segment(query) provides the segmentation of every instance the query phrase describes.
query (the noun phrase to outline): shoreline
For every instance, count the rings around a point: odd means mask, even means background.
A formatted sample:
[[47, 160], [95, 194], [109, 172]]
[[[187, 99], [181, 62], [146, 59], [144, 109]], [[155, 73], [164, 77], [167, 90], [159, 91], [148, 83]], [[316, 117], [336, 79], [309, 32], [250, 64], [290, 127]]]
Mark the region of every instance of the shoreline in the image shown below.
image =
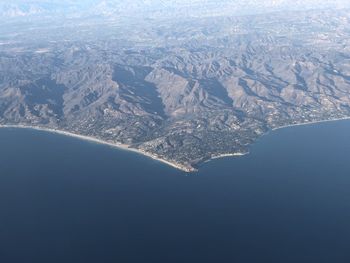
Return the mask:
[[301, 123], [286, 125], [281, 126], [279, 127], [273, 128], [269, 131], [275, 131], [281, 129], [290, 128], [288, 127], [303, 126], [317, 124], [325, 123], [329, 122], [333, 122], [345, 120], [350, 120], [350, 117], [344, 117], [340, 118], [326, 120], [314, 121]]
[[186, 166], [168, 161], [164, 159], [157, 157], [157, 156], [135, 148], [131, 148], [130, 146], [125, 144], [108, 142], [100, 139], [89, 136], [81, 135], [66, 131], [50, 128], [39, 127], [35, 126], [19, 125], [0, 125], [0, 129], [3, 128], [9, 128], [28, 129], [47, 132], [61, 135], [76, 138], [81, 140], [88, 141], [95, 143], [112, 147], [117, 149], [136, 153], [145, 156], [154, 160], [170, 166], [174, 168], [188, 173], [198, 171], [194, 168], [186, 167]]
[[234, 153], [220, 154], [212, 156], [208, 161], [222, 158], [229, 157], [235, 157], [244, 156], [250, 153], [248, 152], [244, 153]]
[[[82, 140], [91, 142], [112, 147], [117, 149], [136, 153], [147, 157], [159, 162], [167, 165], [181, 171], [188, 173], [196, 172], [199, 170], [192, 166], [188, 166], [169, 161], [162, 158], [154, 154], [149, 153], [142, 150], [130, 147], [130, 145], [118, 143], [114, 143], [102, 140], [91, 136], [81, 135], [66, 131], [57, 129], [25, 125], [1, 125], [0, 123], [0, 128], [9, 128], [28, 129], [47, 132], [61, 135], [76, 138]], [[271, 132], [281, 129], [298, 126], [303, 126], [331, 122], [346, 120], [350, 120], [350, 117], [343, 117], [341, 118], [332, 119], [326, 120], [315, 121], [279, 126], [281, 127], [272, 128], [262, 135], [261, 138]], [[206, 163], [212, 160], [228, 157], [235, 157], [244, 156], [250, 153], [248, 151], [244, 153], [230, 153], [214, 155], [210, 157], [211, 158], [201, 163]]]

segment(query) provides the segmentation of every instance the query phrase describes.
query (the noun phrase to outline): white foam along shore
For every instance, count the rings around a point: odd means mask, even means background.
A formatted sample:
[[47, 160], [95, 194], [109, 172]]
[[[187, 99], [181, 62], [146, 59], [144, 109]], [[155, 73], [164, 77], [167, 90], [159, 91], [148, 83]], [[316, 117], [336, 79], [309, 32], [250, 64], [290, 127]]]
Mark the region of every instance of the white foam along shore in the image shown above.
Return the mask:
[[211, 160], [227, 157], [232, 157], [243, 156], [249, 153], [228, 153], [226, 154], [221, 154], [212, 156], [210, 160]]
[[272, 131], [276, 131], [277, 130], [291, 127], [300, 126], [310, 125], [315, 124], [331, 122], [346, 120], [350, 120], [350, 117], [340, 117], [342, 118], [338, 118], [330, 119], [326, 120], [312, 121], [301, 123], [292, 124], [280, 126], [272, 129]]
[[[73, 137], [84, 140], [106, 145], [120, 149], [128, 151], [133, 152], [146, 156], [155, 160], [161, 162], [177, 169], [188, 173], [197, 171], [198, 170], [191, 166], [187, 166], [166, 160], [159, 157], [153, 154], [144, 151], [139, 149], [132, 148], [128, 145], [124, 144], [107, 142], [103, 140], [88, 136], [80, 135], [66, 131], [61, 130], [42, 127], [22, 125], [0, 125], [0, 128], [15, 128], [30, 129], [49, 132], [63, 135]], [[274, 128], [271, 130], [273, 131], [290, 127], [299, 126], [310, 125], [320, 123], [331, 122], [345, 120], [350, 120], [350, 117], [341, 117], [343, 118], [338, 118], [326, 120], [314, 121], [286, 125]], [[249, 153], [249, 152], [245, 153], [233, 153], [221, 154], [213, 156], [205, 162], [209, 162], [211, 160], [227, 157], [232, 157], [243, 156]]]
[[183, 165], [165, 160], [159, 157], [147, 152], [138, 149], [132, 148], [128, 145], [124, 144], [108, 142], [103, 140], [88, 136], [81, 135], [69, 132], [56, 129], [41, 127], [36, 126], [18, 125], [0, 125], [0, 128], [12, 128], [29, 129], [48, 132], [62, 135], [76, 138], [100, 144], [106, 145], [123, 150], [137, 153], [148, 157], [152, 159], [163, 163], [182, 171], [187, 172], [193, 172], [197, 170], [193, 168]]

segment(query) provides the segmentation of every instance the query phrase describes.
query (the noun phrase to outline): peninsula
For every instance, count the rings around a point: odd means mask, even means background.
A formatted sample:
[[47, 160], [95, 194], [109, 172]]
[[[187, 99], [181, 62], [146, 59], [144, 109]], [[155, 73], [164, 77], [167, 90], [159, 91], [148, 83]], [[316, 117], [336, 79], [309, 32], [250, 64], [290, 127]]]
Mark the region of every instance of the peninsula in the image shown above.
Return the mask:
[[[0, 126], [11, 127], [29, 127], [64, 134], [137, 152], [187, 172], [196, 171], [202, 163], [215, 158], [248, 154], [250, 145], [267, 132], [281, 127], [346, 118], [350, 116], [350, 7], [348, 1], [337, 0], [332, 8], [325, 1], [317, 10], [310, 8], [306, 1], [223, 1], [218, 5], [216, 0], [190, 1], [185, 5], [180, 1], [166, 0], [166, 7], [139, 0], [136, 5], [127, 0], [117, 4], [93, 5], [93, 3], [61, 10], [65, 2], [48, 6], [32, 3], [29, 9], [14, 4], [9, 7], [0, 6], [0, 45]], [[245, 6], [249, 6], [250, 12], [246, 12]]]

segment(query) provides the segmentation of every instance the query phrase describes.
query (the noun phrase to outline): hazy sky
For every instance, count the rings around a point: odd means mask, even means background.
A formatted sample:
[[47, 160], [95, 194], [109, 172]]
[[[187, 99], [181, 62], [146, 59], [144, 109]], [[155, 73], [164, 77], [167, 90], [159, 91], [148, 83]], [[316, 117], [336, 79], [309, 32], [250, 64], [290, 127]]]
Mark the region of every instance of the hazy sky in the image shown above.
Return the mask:
[[260, 13], [285, 10], [298, 10], [328, 8], [332, 7], [339, 8], [350, 7], [350, 0], [220, 0], [126, 0], [11, 0], [0, 0], [0, 16], [15, 17], [19, 16], [36, 15], [46, 13], [52, 13], [57, 14], [75, 12], [113, 15], [130, 12], [143, 13], [154, 12], [154, 11], [166, 13], [186, 12], [187, 15], [193, 14], [214, 13], [219, 16], [221, 12], [226, 15], [237, 15], [247, 13]]

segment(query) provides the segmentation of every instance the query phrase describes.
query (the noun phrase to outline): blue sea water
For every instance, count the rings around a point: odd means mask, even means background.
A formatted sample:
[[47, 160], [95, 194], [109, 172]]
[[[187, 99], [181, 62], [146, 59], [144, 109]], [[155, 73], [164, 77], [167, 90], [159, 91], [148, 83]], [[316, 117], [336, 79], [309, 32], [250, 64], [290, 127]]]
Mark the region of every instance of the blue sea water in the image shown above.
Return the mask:
[[19, 129], [0, 129], [0, 262], [52, 263], [59, 262], [69, 263], [150, 262], [202, 263], [206, 262], [221, 263], [323, 263], [349, 263], [350, 257], [350, 121], [340, 121], [282, 129], [269, 133], [252, 146], [250, 154], [242, 157], [220, 159], [204, 164], [198, 173], [188, 176], [182, 172], [140, 155], [77, 139], [40, 131]]

